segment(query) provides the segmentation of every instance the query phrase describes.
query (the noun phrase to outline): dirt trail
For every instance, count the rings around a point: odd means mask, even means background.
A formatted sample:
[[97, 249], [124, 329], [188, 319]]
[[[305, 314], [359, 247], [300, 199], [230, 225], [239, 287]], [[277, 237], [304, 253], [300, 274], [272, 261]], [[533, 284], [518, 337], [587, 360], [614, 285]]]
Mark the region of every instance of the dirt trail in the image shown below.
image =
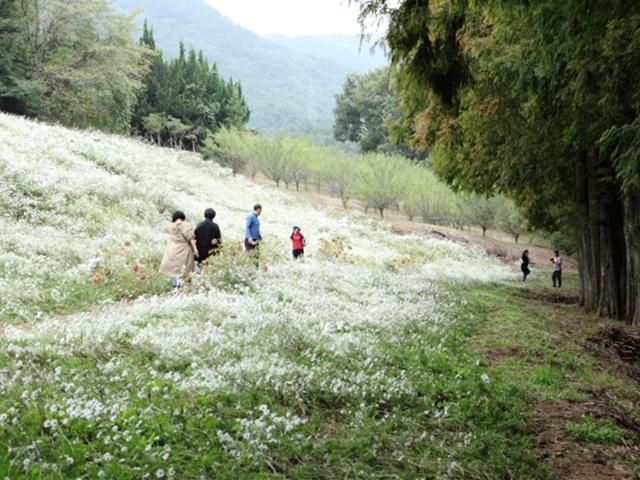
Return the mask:
[[[550, 342], [550, 352], [537, 354], [534, 358], [524, 345], [515, 345], [483, 352], [493, 367], [500, 368], [515, 360], [522, 362], [532, 371], [537, 366], [557, 362], [566, 363], [566, 356], [579, 351], [572, 360], [588, 363], [593, 378], [588, 380], [578, 375], [568, 374], [562, 381], [564, 385], [570, 384], [580, 394], [574, 398], [563, 398], [559, 395], [551, 399], [537, 401], [532, 407], [534, 422], [537, 427], [536, 449], [541, 459], [545, 461], [558, 479], [573, 480], [637, 479], [640, 474], [640, 446], [630, 439], [621, 445], [609, 445], [579, 441], [567, 430], [568, 425], [578, 423], [586, 416], [599, 420], [608, 420], [626, 432], [629, 438], [640, 438], [640, 419], [636, 418], [640, 401], [640, 387], [636, 374], [640, 365], [634, 363], [635, 359], [624, 361], [618, 351], [607, 344], [608, 332], [612, 329], [627, 329], [622, 323], [604, 320], [582, 313], [577, 304], [577, 298], [569, 293], [523, 290], [515, 295], [525, 300], [531, 311], [543, 312], [546, 318], [543, 322]], [[639, 338], [635, 332], [628, 335], [633, 339]], [[508, 303], [519, 299], [505, 299]]]

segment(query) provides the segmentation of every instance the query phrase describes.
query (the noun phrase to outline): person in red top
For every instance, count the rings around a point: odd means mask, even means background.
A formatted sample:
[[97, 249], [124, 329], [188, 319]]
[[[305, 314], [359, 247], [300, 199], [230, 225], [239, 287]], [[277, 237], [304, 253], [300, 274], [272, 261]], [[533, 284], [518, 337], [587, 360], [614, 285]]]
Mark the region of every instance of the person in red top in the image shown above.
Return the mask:
[[293, 232], [290, 237], [293, 243], [292, 247], [293, 251], [293, 258], [296, 259], [304, 255], [304, 249], [306, 241], [299, 227], [295, 226], [293, 228]]

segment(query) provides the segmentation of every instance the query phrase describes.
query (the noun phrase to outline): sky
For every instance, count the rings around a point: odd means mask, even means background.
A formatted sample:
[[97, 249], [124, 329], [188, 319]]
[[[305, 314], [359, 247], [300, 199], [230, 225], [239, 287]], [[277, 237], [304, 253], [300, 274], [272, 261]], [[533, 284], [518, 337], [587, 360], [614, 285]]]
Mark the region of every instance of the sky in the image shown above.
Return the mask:
[[206, 0], [221, 13], [229, 18], [235, 23], [260, 35], [281, 34], [292, 36], [311, 35], [347, 34], [357, 35], [361, 32], [357, 21], [358, 9], [356, 5], [349, 6], [346, 0]]

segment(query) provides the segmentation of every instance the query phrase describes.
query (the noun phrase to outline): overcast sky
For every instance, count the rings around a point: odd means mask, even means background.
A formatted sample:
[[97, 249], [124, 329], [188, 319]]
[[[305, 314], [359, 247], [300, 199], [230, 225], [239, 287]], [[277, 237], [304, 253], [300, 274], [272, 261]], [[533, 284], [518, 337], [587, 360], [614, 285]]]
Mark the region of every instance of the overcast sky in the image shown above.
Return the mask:
[[220, 12], [231, 19], [235, 23], [261, 35], [272, 34], [282, 34], [295, 36], [302, 35], [349, 34], [357, 35], [360, 31], [357, 21], [358, 9], [356, 5], [348, 6], [346, 0], [206, 0]]

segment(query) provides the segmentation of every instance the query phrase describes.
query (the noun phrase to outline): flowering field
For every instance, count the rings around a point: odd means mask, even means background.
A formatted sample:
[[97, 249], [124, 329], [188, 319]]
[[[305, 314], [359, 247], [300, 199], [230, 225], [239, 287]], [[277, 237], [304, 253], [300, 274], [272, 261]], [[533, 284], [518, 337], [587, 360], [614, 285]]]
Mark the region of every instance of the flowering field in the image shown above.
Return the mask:
[[[507, 421], [508, 406], [488, 407], [500, 398], [480, 362], [462, 351], [463, 317], [470, 316], [460, 295], [471, 284], [508, 278], [510, 270], [478, 251], [441, 240], [395, 236], [387, 225], [354, 215], [338, 218], [294, 201], [284, 193], [259, 187], [189, 153], [154, 148], [132, 140], [91, 132], [78, 132], [0, 114], [0, 309], [0, 478], [336, 478], [355, 477], [458, 478], [484, 469], [469, 459], [477, 448], [498, 449], [504, 440], [467, 426], [468, 416], [481, 411], [484, 422]], [[216, 208], [227, 251], [206, 273], [177, 295], [170, 294], [167, 280], [156, 273], [165, 243], [163, 224], [174, 209], [182, 209], [194, 223], [208, 205]], [[241, 239], [244, 217], [257, 200], [264, 205], [265, 271], [249, 268], [237, 251]], [[300, 225], [310, 243], [305, 262], [290, 262], [288, 235], [293, 224]]]

